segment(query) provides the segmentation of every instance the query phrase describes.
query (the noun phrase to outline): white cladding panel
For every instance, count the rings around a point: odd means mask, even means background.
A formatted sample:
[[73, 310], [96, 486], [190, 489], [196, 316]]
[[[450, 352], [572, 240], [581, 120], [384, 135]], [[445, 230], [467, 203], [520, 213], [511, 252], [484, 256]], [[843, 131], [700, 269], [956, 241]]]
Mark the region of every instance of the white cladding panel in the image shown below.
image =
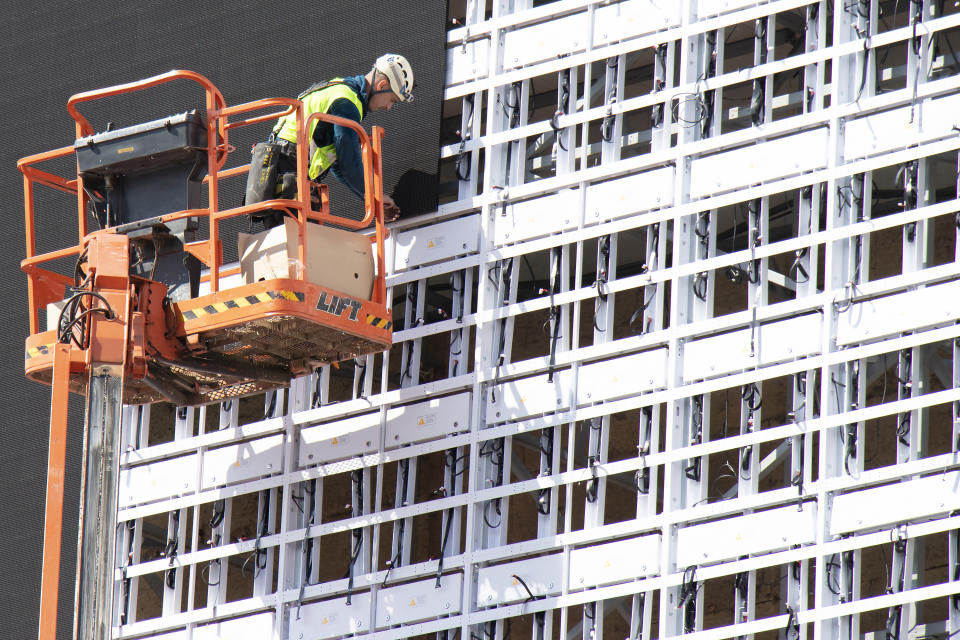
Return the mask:
[[[520, 28], [506, 33], [503, 48], [504, 69], [513, 69], [583, 51], [589, 38], [589, 15], [585, 10], [575, 14]], [[594, 17], [593, 47], [601, 46], [632, 38], [671, 26], [679, 23], [679, 5], [674, 2], [665, 3], [652, 0], [625, 0], [619, 3], [597, 8]]]
[[370, 596], [368, 592], [353, 594], [349, 606], [345, 597], [305, 604], [298, 608], [294, 602], [290, 608], [289, 637], [299, 640], [319, 640], [363, 632], [369, 630]]
[[121, 470], [118, 490], [119, 508], [150, 502], [158, 499], [178, 496], [196, 492], [198, 455], [188, 455], [183, 457], [151, 463]]
[[470, 42], [448, 49], [447, 54], [446, 77], [446, 83], [448, 87], [485, 77], [487, 72], [489, 49], [489, 39], [485, 38]]
[[580, 367], [578, 374], [577, 397], [577, 404], [597, 402], [650, 391], [666, 385], [667, 349], [658, 349], [591, 364]]
[[575, 549], [570, 552], [569, 586], [571, 590], [615, 583], [640, 578], [658, 573], [660, 565], [660, 548], [661, 538], [659, 534], [646, 536], [588, 547]]
[[477, 607], [485, 607], [528, 599], [531, 594], [535, 597], [558, 593], [561, 589], [562, 567], [562, 554], [556, 554], [510, 563], [481, 568], [477, 573]]
[[598, 6], [595, 13], [594, 46], [610, 44], [657, 31], [680, 24], [681, 3], [658, 0], [626, 0], [619, 3], [606, 6]]
[[702, 198], [733, 190], [749, 185], [775, 181], [804, 172], [819, 169], [826, 166], [829, 135], [826, 127], [743, 147], [734, 150], [694, 159], [691, 163], [690, 189], [692, 198]]
[[847, 493], [834, 497], [830, 518], [829, 530], [832, 535], [836, 535], [878, 527], [904, 521], [921, 520], [940, 514], [948, 513], [960, 507], [960, 472], [952, 471], [918, 479]]
[[547, 196], [508, 204], [502, 212], [499, 206], [493, 209], [497, 212], [494, 218], [494, 238], [497, 245], [512, 243], [559, 232], [576, 227], [578, 206], [580, 201], [580, 190], [567, 189]]
[[435, 618], [440, 616], [459, 613], [462, 582], [462, 573], [453, 573], [442, 577], [438, 588], [436, 578], [381, 589], [377, 596], [377, 613], [376, 624], [377, 628]]
[[490, 387], [487, 394], [486, 419], [490, 423], [521, 419], [529, 416], [566, 409], [568, 403], [570, 374], [569, 370], [555, 372], [551, 383], [548, 375], [535, 376], [502, 383]]
[[271, 638], [273, 634], [274, 618], [273, 611], [259, 614], [227, 620], [207, 625], [196, 627], [193, 631], [192, 640], [237, 640]]
[[671, 166], [652, 170], [590, 185], [587, 189], [586, 198], [585, 223], [602, 222], [624, 216], [673, 205], [674, 182], [675, 172]]
[[[586, 224], [600, 223], [622, 217], [671, 205], [673, 201], [673, 190], [674, 170], [668, 167], [625, 176], [589, 185], [586, 190], [584, 215]], [[508, 204], [502, 212], [496, 207], [494, 235], [496, 246], [519, 242], [576, 228], [579, 220], [581, 193], [579, 189], [566, 189], [553, 194]]]
[[299, 458], [299, 466], [306, 467], [336, 460], [340, 460], [376, 451], [379, 446], [380, 411], [332, 422], [326, 423], [303, 429], [301, 435]]
[[387, 413], [385, 448], [390, 448], [411, 443], [436, 439], [458, 432], [465, 431], [469, 426], [470, 404], [470, 393], [463, 393], [455, 395], [432, 399], [428, 401], [390, 409]]
[[587, 16], [585, 12], [521, 28], [505, 34], [503, 46], [503, 63], [505, 69], [517, 68], [554, 58], [561, 52], [574, 53], [585, 49], [587, 38]]
[[957, 133], [953, 128], [957, 123], [956, 115], [960, 109], [960, 95], [955, 94], [933, 99], [920, 103], [913, 108], [906, 106], [866, 116], [846, 122], [843, 141], [844, 159], [850, 160], [904, 148], [946, 137], [956, 137]]
[[399, 271], [408, 268], [447, 259], [459, 255], [477, 252], [479, 225], [479, 215], [473, 215], [398, 233], [395, 246], [395, 269]]
[[956, 304], [960, 296], [960, 280], [921, 289], [855, 303], [838, 317], [837, 334], [837, 343], [841, 345], [872, 340], [886, 336], [937, 324], [943, 324], [960, 318], [960, 305]]
[[282, 470], [283, 441], [284, 437], [281, 433], [272, 436], [239, 444], [206, 451], [203, 455], [203, 489], [225, 484], [230, 484], [276, 473]]
[[678, 531], [677, 548], [677, 565], [681, 567], [711, 563], [743, 555], [764, 553], [794, 545], [813, 543], [816, 538], [816, 503], [805, 503], [801, 511], [795, 505], [682, 528]]
[[692, 341], [685, 345], [683, 356], [683, 378], [685, 382], [709, 378], [762, 365], [799, 358], [816, 353], [820, 350], [820, 340], [821, 318], [819, 314], [810, 314], [760, 326], [754, 341], [754, 348], [759, 354], [759, 363], [751, 350], [751, 329], [746, 329]]
[[709, 17], [749, 7], [760, 5], [767, 4], [768, 0], [700, 0], [697, 4], [697, 14], [699, 18]]

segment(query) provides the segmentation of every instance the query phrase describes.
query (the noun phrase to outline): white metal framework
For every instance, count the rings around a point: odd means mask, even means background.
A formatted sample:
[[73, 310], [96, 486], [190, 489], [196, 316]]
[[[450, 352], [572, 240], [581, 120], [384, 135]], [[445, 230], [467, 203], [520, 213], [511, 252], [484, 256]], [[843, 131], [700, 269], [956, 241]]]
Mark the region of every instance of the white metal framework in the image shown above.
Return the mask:
[[960, 269], [957, 265], [957, 170], [960, 145], [960, 63], [951, 40], [960, 29], [959, 8], [941, 0], [494, 0], [451, 3], [441, 180], [450, 187], [437, 214], [399, 222], [390, 239], [396, 345], [391, 352], [320, 370], [262, 401], [177, 409], [167, 419], [142, 407], [125, 408], [115, 637], [320, 639], [346, 636], [476, 638], [668, 638], [947, 638], [960, 631], [960, 428]]

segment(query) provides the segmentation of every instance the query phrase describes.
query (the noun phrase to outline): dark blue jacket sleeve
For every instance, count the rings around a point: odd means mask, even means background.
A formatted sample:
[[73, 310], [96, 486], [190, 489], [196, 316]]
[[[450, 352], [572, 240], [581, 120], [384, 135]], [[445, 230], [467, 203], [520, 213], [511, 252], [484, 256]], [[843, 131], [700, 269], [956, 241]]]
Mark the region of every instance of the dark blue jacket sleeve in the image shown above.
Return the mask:
[[[332, 173], [352, 191], [360, 197], [364, 198], [364, 174], [359, 140], [356, 132], [349, 128], [334, 124], [333, 131], [337, 159], [331, 167]], [[361, 118], [356, 106], [346, 99], [342, 98], [331, 103], [328, 113], [337, 116], [349, 119], [359, 123]]]

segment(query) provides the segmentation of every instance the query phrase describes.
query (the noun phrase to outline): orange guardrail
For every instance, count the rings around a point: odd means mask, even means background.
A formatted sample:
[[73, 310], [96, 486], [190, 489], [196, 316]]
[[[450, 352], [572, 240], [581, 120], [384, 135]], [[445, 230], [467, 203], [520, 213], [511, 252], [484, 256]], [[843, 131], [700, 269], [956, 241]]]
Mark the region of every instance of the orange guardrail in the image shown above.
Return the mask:
[[[158, 218], [156, 222], [166, 222], [189, 217], [206, 217], [209, 221], [209, 238], [185, 244], [185, 249], [203, 261], [210, 270], [209, 280], [212, 293], [218, 291], [222, 264], [222, 246], [219, 238], [220, 226], [224, 220], [272, 209], [284, 209], [293, 214], [298, 226], [300, 264], [306, 264], [307, 247], [305, 230], [307, 222], [328, 223], [355, 229], [364, 229], [374, 222], [377, 230], [371, 240], [376, 246], [376, 276], [372, 302], [386, 304], [384, 243], [387, 233], [383, 225], [382, 170], [382, 128], [374, 126], [371, 136], [357, 122], [325, 114], [313, 114], [304, 121], [302, 104], [299, 100], [284, 98], [269, 98], [228, 107], [220, 91], [206, 77], [191, 71], [175, 70], [151, 78], [74, 95], [68, 100], [67, 110], [75, 122], [77, 138], [93, 134], [93, 128], [77, 106], [95, 100], [139, 91], [180, 79], [193, 81], [204, 87], [206, 98], [206, 115], [208, 172], [204, 180], [208, 193], [208, 207], [171, 213]], [[24, 177], [26, 256], [20, 266], [28, 277], [28, 299], [31, 335], [39, 332], [39, 312], [50, 302], [62, 299], [64, 285], [74, 282], [71, 278], [42, 267], [51, 262], [80, 254], [83, 241], [87, 234], [87, 207], [89, 199], [79, 176], [65, 178], [40, 169], [35, 165], [76, 154], [71, 146], [25, 157], [17, 163]], [[273, 120], [296, 112], [297, 136], [298, 194], [296, 199], [273, 200], [221, 210], [219, 206], [219, 180], [247, 174], [249, 164], [223, 170], [229, 151], [228, 130]], [[351, 128], [359, 137], [365, 177], [365, 217], [359, 221], [331, 215], [321, 205], [321, 211], [314, 211], [311, 205], [308, 175], [307, 132], [314, 121], [323, 121]], [[77, 195], [78, 245], [38, 255], [36, 251], [36, 225], [33, 188], [36, 184]], [[284, 107], [280, 110], [230, 122], [228, 118], [273, 107]], [[304, 268], [296, 276], [303, 280], [306, 272]]]

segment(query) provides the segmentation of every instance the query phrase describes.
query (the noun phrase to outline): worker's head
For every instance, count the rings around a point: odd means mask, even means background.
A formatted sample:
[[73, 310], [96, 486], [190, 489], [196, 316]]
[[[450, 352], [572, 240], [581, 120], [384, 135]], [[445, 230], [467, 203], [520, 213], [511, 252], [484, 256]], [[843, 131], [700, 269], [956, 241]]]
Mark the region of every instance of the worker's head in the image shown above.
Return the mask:
[[413, 98], [412, 92], [414, 84], [414, 78], [412, 68], [408, 61], [403, 56], [396, 54], [384, 54], [377, 59], [367, 77], [368, 85], [370, 89], [368, 106], [370, 111], [389, 110], [398, 102], [411, 102]]

